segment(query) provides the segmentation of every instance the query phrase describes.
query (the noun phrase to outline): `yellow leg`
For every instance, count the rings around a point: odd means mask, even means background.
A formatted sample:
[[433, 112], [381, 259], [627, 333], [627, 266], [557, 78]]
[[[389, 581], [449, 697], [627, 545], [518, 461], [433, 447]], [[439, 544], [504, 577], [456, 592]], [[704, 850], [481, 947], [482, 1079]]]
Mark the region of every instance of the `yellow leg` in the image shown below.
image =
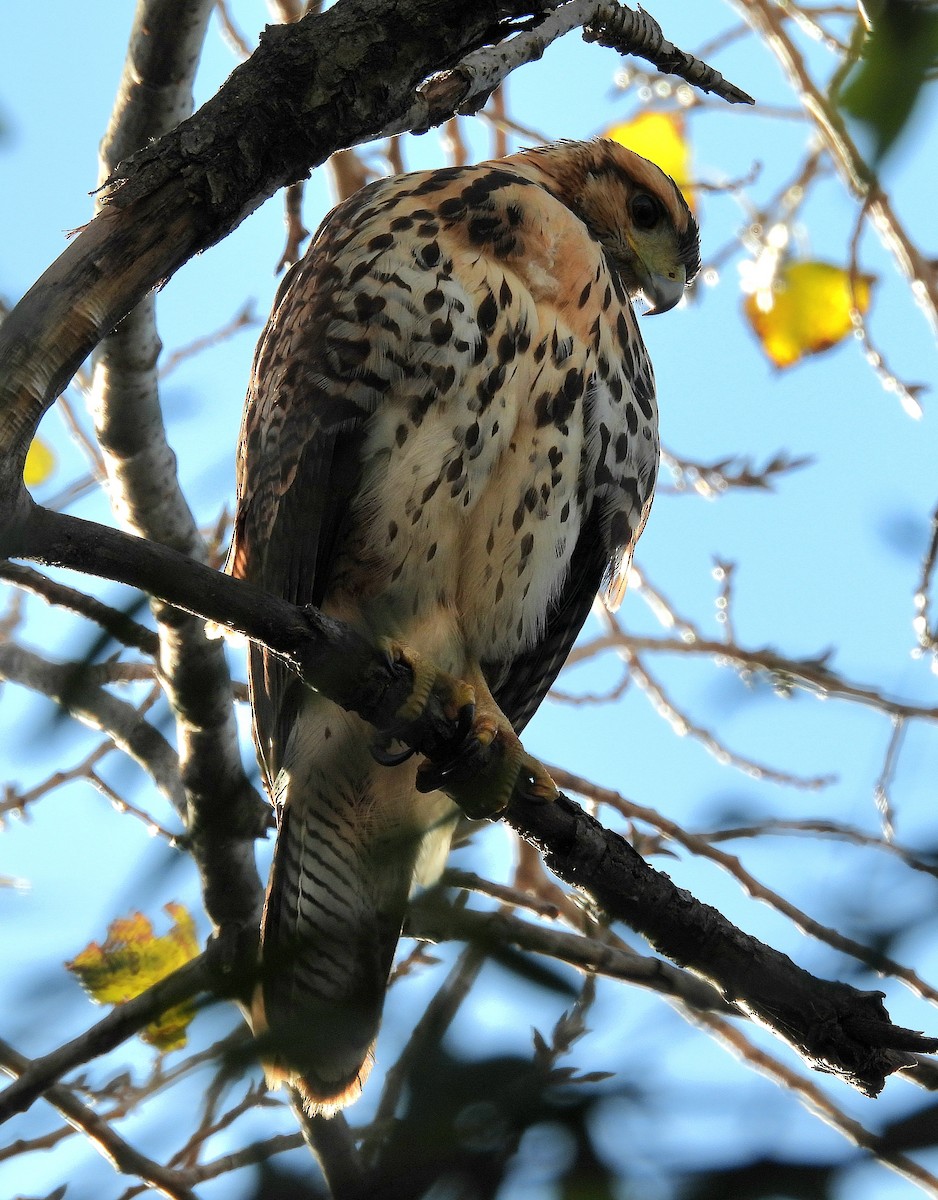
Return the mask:
[[390, 661], [403, 663], [410, 669], [413, 679], [413, 689], [405, 702], [396, 712], [392, 729], [379, 734], [371, 748], [372, 755], [381, 766], [397, 766], [411, 757], [414, 751], [408, 748], [397, 751], [390, 750], [392, 743], [418, 721], [425, 709], [434, 691], [439, 694], [444, 714], [451, 720], [458, 723], [454, 744], [462, 744], [470, 734], [475, 710], [474, 691], [470, 685], [439, 670], [433, 662], [405, 644], [389, 638], [381, 638], [379, 644]]
[[411, 694], [396, 714], [396, 720], [405, 725], [414, 722], [422, 715], [433, 689], [442, 687], [445, 693], [444, 708], [446, 714], [455, 720], [466, 706], [474, 704], [474, 692], [470, 684], [451, 677], [440, 671], [433, 662], [409, 646], [395, 640], [384, 638], [380, 643], [384, 651], [392, 661], [405, 663], [411, 670], [414, 680], [414, 686]]
[[426, 790], [439, 785], [474, 819], [491, 818], [504, 810], [519, 782], [526, 796], [552, 802], [558, 795], [556, 785], [540, 763], [525, 752], [510, 723], [493, 698], [480, 668], [476, 664], [466, 672], [466, 683], [474, 694], [475, 708], [473, 720], [464, 746], [457, 751], [452, 763], [443, 765], [427, 764], [418, 774], [418, 787]]
[[[504, 810], [519, 783], [526, 796], [549, 802], [558, 796], [556, 785], [540, 763], [527, 754], [509, 722], [496, 703], [478, 665], [471, 666], [461, 681], [443, 672], [415, 650], [391, 639], [383, 640], [383, 649], [395, 661], [406, 663], [414, 677], [414, 688], [404, 704], [395, 716], [402, 729], [419, 719], [434, 691], [441, 693], [445, 714], [453, 720], [462, 719], [465, 729], [448, 763], [425, 763], [418, 772], [417, 785], [421, 791], [444, 789], [472, 819], [492, 818]], [[407, 754], [393, 755], [379, 744], [372, 751], [378, 761], [390, 766], [403, 761]]]

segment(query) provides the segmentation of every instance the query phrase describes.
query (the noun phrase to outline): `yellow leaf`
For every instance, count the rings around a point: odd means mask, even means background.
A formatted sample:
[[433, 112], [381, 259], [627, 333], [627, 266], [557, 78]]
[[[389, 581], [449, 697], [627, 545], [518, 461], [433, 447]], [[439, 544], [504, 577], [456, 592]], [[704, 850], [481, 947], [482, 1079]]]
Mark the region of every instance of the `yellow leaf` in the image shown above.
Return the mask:
[[[98, 1003], [119, 1004], [136, 996], [196, 956], [199, 951], [194, 922], [188, 910], [182, 905], [170, 903], [163, 909], [175, 922], [166, 934], [155, 938], [150, 921], [138, 912], [126, 918], [115, 919], [109, 926], [104, 944], [92, 942], [65, 966], [74, 974], [93, 1000]], [[195, 1014], [195, 1001], [188, 1001], [167, 1011], [140, 1034], [143, 1040], [164, 1051], [183, 1048], [187, 1041], [186, 1030]]]
[[693, 189], [689, 186], [692, 178], [690, 146], [685, 135], [685, 120], [680, 112], [665, 112], [644, 110], [629, 121], [617, 124], [606, 130], [603, 136], [616, 141], [656, 164], [679, 185], [692, 211], [695, 207]]
[[855, 295], [851, 290], [849, 271], [832, 264], [808, 261], [789, 261], [777, 272], [771, 285], [755, 291], [744, 300], [744, 311], [765, 352], [776, 367], [783, 368], [793, 365], [806, 356], [823, 352], [837, 344], [853, 330], [853, 306], [862, 314], [868, 310], [874, 276], [856, 276]]
[[56, 459], [52, 450], [44, 441], [37, 437], [31, 443], [26, 457], [24, 469], [24, 481], [27, 487], [33, 487], [42, 483], [50, 476], [56, 465]]

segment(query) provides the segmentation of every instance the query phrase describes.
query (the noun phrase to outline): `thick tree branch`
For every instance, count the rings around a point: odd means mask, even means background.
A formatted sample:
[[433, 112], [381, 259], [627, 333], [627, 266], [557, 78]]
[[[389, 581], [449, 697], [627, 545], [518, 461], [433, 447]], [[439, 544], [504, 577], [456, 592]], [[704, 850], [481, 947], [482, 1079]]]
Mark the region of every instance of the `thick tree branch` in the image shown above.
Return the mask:
[[559, 784], [594, 801], [608, 805], [632, 820], [637, 820], [654, 828], [674, 843], [683, 846], [695, 855], [715, 862], [734, 878], [748, 895], [761, 900], [782, 914], [804, 933], [826, 943], [836, 950], [853, 957], [873, 971], [899, 979], [915, 993], [933, 1003], [938, 1002], [938, 991], [917, 974], [878, 949], [869, 947], [815, 920], [776, 892], [768, 888], [746, 870], [738, 858], [719, 849], [700, 836], [689, 833], [651, 808], [630, 802], [613, 790], [600, 787], [559, 768], [551, 767], [552, 774]]
[[[267, 822], [269, 810], [246, 778], [242, 764], [229, 675], [222, 644], [206, 635], [203, 621], [151, 600], [159, 631], [159, 677], [175, 715], [180, 772], [186, 795], [188, 842], [201, 877], [205, 908], [216, 929], [226, 923], [246, 925], [259, 921], [263, 893], [254, 861], [254, 838]], [[205, 562], [205, 544], [176, 478], [176, 460], [167, 440], [160, 405], [157, 366], [161, 346], [156, 327], [156, 298], [150, 294], [96, 348], [92, 380], [91, 407], [107, 473], [111, 506], [124, 528]], [[99, 182], [103, 184], [122, 160], [171, 129], [192, 113], [192, 85], [214, 0], [140, 0], [112, 116], [100, 149]]]
[[[910, 1064], [910, 1052], [938, 1049], [938, 1042], [890, 1024], [879, 993], [860, 992], [850, 986], [816, 979], [777, 952], [738, 930], [717, 911], [699, 902], [648, 865], [622, 837], [605, 829], [565, 796], [550, 804], [528, 799], [520, 782], [503, 819], [545, 854], [547, 865], [561, 878], [591, 896], [599, 907], [644, 935], [663, 955], [710, 980], [729, 1002], [741, 1006], [797, 1048], [816, 1068], [837, 1073], [868, 1094], [878, 1093], [889, 1073]], [[45, 559], [131, 582], [179, 607], [228, 624], [270, 648], [320, 692], [383, 729], [395, 728], [395, 715], [410, 691], [409, 667], [388, 659], [349, 629], [311, 609], [302, 610], [158, 546], [137, 540], [67, 517], [38, 511], [34, 525], [35, 547]], [[414, 748], [439, 762], [452, 753], [453, 721], [445, 715], [443, 695], [433, 694], [421, 722], [403, 733]]]
[[[411, 106], [415, 89], [433, 72], [453, 67], [465, 54], [512, 31], [512, 19], [541, 11], [542, 5], [506, 0], [496, 7], [488, 0], [469, 0], [454, 6], [447, 0], [345, 0], [324, 13], [266, 31], [257, 50], [200, 111], [122, 165], [101, 194], [105, 206], [26, 295], [0, 327], [0, 451], [6, 467], [0, 481], [0, 509], [5, 533], [12, 534], [29, 513], [21, 472], [28, 444], [40, 417], [94, 346], [152, 289], [196, 253], [222, 238], [279, 187], [304, 177], [335, 149], [364, 139]], [[15, 554], [15, 547], [4, 535], [0, 553]]]
[[337, 1112], [332, 1118], [307, 1114], [301, 1095], [291, 1092], [291, 1104], [304, 1141], [319, 1164], [328, 1185], [332, 1200], [366, 1200], [371, 1194], [365, 1185], [365, 1179], [353, 1132], [342, 1114]]
[[797, 966], [791, 959], [737, 929], [719, 913], [649, 866], [625, 839], [603, 827], [564, 795], [554, 803], [539, 803], [515, 794], [504, 819], [518, 832], [541, 849], [548, 867], [566, 881], [587, 893], [606, 912], [643, 935], [663, 955], [714, 983], [727, 1001], [734, 1003], [789, 1042], [815, 1069], [837, 1074], [870, 1096], [879, 1093], [889, 1073], [914, 1064], [911, 1051], [938, 1048], [938, 1040], [891, 1025], [880, 992], [862, 992], [845, 984], [818, 979]]

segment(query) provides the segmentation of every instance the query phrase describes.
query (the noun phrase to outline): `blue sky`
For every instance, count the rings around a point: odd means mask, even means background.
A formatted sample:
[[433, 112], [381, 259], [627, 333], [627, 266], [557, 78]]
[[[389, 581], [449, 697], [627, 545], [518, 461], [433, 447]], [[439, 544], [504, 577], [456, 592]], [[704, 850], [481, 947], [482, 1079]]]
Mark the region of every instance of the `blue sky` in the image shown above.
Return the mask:
[[[813, 466], [781, 479], [774, 493], [733, 493], [710, 503], [692, 495], [660, 495], [636, 559], [641, 570], [684, 613], [717, 638], [713, 558], [736, 562], [734, 619], [740, 643], [806, 657], [835, 646], [834, 666], [849, 678], [920, 703], [938, 704], [938, 683], [927, 659], [913, 658], [912, 597], [938, 491], [935, 398], [925, 395], [925, 417], [913, 422], [881, 387], [853, 343], [779, 376], [768, 365], [740, 318], [738, 252], [694, 304], [642, 326], [658, 377], [663, 442], [671, 452], [704, 462], [739, 454], [763, 464], [779, 450], [814, 457]], [[882, 714], [837, 701], [783, 700], [702, 659], [648, 657], [675, 702], [736, 752], [787, 772], [837, 775], [836, 784], [815, 793], [753, 780], [720, 764], [692, 737], [677, 738], [634, 685], [616, 706], [545, 705], [525, 737], [531, 751], [661, 811], [691, 829], [708, 828], [730, 813], [839, 820], [877, 831], [873, 791], [891, 730]], [[88, 787], [59, 789], [0, 839], [0, 872], [30, 881], [28, 892], [0, 891], [0, 1012], [5, 1036], [32, 1055], [81, 1030], [98, 1014], [72, 998], [74, 985], [59, 967], [116, 916], [140, 905], [153, 918], [171, 898], [197, 906], [194, 872], [131, 819], [115, 817]], [[0, 150], [0, 294], [13, 301], [62, 250], [65, 233], [90, 218], [98, 148], [120, 72], [132, 5], [109, 5], [92, 19], [84, 6], [51, 0], [42, 6], [6, 6], [0, 17], [0, 114], [8, 132]], [[653, 1100], [639, 1115], [609, 1104], [599, 1134], [611, 1158], [641, 1145], [649, 1198], [665, 1194], [659, 1164], [699, 1165], [739, 1155], [741, 1113], [751, 1153], [852, 1156], [843, 1140], [651, 997], [603, 985], [596, 1008], [597, 1035], [576, 1055], [577, 1066], [608, 1066], [645, 1083]], [[886, 856], [833, 844], [778, 838], [730, 846], [754, 873], [825, 923], [907, 923], [897, 953], [932, 980], [938, 967], [925, 916], [934, 906], [935, 881], [903, 872]], [[234, 446], [256, 330], [187, 362], [165, 382], [164, 408], [190, 501], [206, 524], [232, 499]], [[283, 247], [281, 201], [274, 197], [225, 242], [184, 267], [160, 298], [160, 334], [168, 351], [224, 325], [249, 297], [264, 316], [277, 284], [272, 271]], [[551, 136], [588, 137], [633, 112], [636, 98], [615, 93], [616, 56], [569, 38], [510, 81], [509, 104], [516, 119]], [[748, 197], [758, 206], [789, 178], [809, 133], [800, 121], [728, 111], [714, 101], [690, 117], [697, 174], [710, 183], [743, 177], [762, 163]], [[674, 879], [816, 972], [881, 985], [799, 931], [712, 866], [683, 855], [660, 864]], [[52, 721], [48, 706], [7, 685], [0, 690], [0, 776], [22, 788], [81, 758], [93, 742]], [[935, 384], [934, 338], [877, 240], [864, 236], [862, 266], [879, 276], [871, 317], [874, 336], [900, 378]], [[884, 182], [914, 242], [934, 251], [935, 90], [887, 169]], [[938, 751], [934, 725], [910, 726], [892, 788], [900, 840], [930, 851], [938, 834], [933, 797]], [[508, 1045], [518, 1028], [555, 1021], [560, 1001], [500, 986], [492, 967], [493, 987], [459, 1016], [453, 1035], [480, 1054]], [[0, 1166], [0, 1192], [37, 1192], [71, 1177], [76, 1195], [121, 1194], [109, 1167], [73, 1138], [56, 1153]], [[838, 180], [819, 181], [803, 210], [797, 236], [810, 256], [844, 263], [856, 213]], [[746, 40], [716, 59], [721, 70], [767, 105], [792, 105], [774, 60]], [[691, 49], [735, 21], [727, 5], [712, 0], [693, 6], [653, 5], [671, 40]], [[911, 1085], [894, 1080], [876, 1106], [836, 1083], [820, 1083], [848, 1113], [873, 1126], [917, 1102]], [[732, 196], [707, 194], [702, 201], [704, 261], [736, 235], [746, 216]], [[47, 653], [73, 654], [89, 635], [38, 606], [30, 611], [25, 640]], [[402, 986], [400, 1002], [389, 1008], [384, 1037], [391, 1048], [440, 977], [431, 972]], [[912, 1186], [858, 1160], [849, 1195], [907, 1200]], [[236, 63], [212, 23], [196, 100], [206, 100]], [[893, 1018], [915, 1028], [938, 1028], [934, 1012], [891, 979], [883, 984]], [[59, 454], [59, 470], [38, 498], [56, 491], [84, 466], [53, 412], [42, 429]], [[505, 834], [493, 827], [458, 861], [507, 873], [511, 858]], [[610, 656], [563, 677], [565, 690], [601, 691], [620, 677]], [[135, 768], [112, 765], [110, 777], [162, 820], [169, 820]], [[620, 616], [630, 632], [660, 632], [641, 597], [629, 595]], [[404, 147], [413, 168], [440, 163], [439, 137], [430, 134]], [[330, 203], [321, 172], [306, 187], [306, 222], [313, 228]], [[146, 1132], [150, 1149], [173, 1144], [175, 1113], [161, 1112]], [[266, 18], [263, 5], [246, 0], [231, 7], [249, 38]], [[52, 1126], [47, 1110], [15, 1130], [24, 1137]], [[72, 511], [107, 520], [101, 498], [90, 497]], [[199, 1019], [206, 1043], [227, 1025], [211, 1013]], [[490, 153], [486, 132], [466, 126], [478, 156]], [[249, 1136], [273, 1127], [258, 1116]], [[784, 1049], [754, 1033], [794, 1066]], [[237, 1195], [228, 1185], [204, 1195]], [[117, 588], [94, 586], [117, 601]]]

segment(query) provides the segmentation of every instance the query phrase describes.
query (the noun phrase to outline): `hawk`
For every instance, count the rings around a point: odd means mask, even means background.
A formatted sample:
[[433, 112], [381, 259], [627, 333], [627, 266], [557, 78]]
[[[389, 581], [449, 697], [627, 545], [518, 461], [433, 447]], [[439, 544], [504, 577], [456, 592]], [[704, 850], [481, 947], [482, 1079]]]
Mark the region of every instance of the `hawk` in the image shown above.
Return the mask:
[[[675, 306], [700, 266], [698, 227], [677, 185], [657, 167], [616, 142], [597, 140], [546, 145], [480, 164], [406, 174], [373, 182], [335, 208], [284, 280], [257, 349], [241, 432], [235, 526], [227, 570], [299, 605], [314, 605], [417, 663], [431, 663], [470, 686], [475, 737], [502, 740], [508, 756], [562, 665], [598, 591], [615, 608], [624, 593], [630, 559], [651, 507], [659, 456], [654, 377], [630, 301], [641, 292], [657, 313]], [[427, 767], [381, 748], [370, 725], [307, 688], [263, 648], [250, 648], [249, 673], [256, 747], [279, 825], [263, 923], [261, 982], [255, 1002], [255, 1028], [268, 1031], [268, 1077], [297, 1086], [311, 1112], [330, 1114], [358, 1096], [370, 1066], [391, 964], [411, 888], [440, 874], [458, 811]]]

